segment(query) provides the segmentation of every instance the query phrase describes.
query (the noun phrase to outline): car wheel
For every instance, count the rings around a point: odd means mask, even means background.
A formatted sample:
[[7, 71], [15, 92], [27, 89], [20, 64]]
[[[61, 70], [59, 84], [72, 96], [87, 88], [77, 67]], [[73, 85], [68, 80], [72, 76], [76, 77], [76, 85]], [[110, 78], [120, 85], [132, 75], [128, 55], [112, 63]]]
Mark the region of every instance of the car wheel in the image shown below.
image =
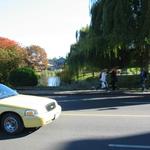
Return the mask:
[[1, 122], [1, 127], [4, 132], [10, 135], [14, 135], [20, 133], [24, 128], [22, 121], [19, 116], [13, 113], [6, 113], [8, 114], [4, 114], [2, 117]]

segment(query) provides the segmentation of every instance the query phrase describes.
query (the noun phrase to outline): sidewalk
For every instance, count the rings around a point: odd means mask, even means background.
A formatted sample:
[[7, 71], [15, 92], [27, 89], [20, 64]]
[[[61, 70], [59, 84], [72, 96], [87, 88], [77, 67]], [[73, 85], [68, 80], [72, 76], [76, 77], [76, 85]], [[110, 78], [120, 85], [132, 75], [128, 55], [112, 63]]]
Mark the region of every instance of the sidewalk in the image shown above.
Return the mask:
[[79, 95], [77, 94], [81, 95], [90, 94], [95, 94], [106, 93], [106, 91], [102, 90], [63, 90], [65, 91], [59, 90], [61, 91], [57, 90], [49, 90], [43, 89], [45, 90], [41, 89], [43, 90], [37, 89], [23, 90], [19, 90], [21, 89], [17, 90], [20, 94], [24, 94], [35, 95], [42, 95], [40, 96], [45, 95], [75, 95], [73, 94]]
[[40, 88], [42, 89], [32, 88], [33, 89], [29, 88], [31, 89], [18, 89], [17, 91], [21, 94], [37, 95], [40, 96], [50, 96], [57, 95], [55, 96], [60, 95], [60, 96], [63, 95], [87, 95], [94, 94], [98, 95], [97, 94], [118, 95], [122, 95], [127, 94], [132, 95], [130, 94], [137, 95], [149, 95], [150, 93], [150, 91], [143, 92], [132, 90], [122, 90], [110, 91], [109, 89], [109, 91], [98, 89], [99, 90], [92, 89], [94, 90], [63, 90], [47, 89], [43, 88], [45, 89]]

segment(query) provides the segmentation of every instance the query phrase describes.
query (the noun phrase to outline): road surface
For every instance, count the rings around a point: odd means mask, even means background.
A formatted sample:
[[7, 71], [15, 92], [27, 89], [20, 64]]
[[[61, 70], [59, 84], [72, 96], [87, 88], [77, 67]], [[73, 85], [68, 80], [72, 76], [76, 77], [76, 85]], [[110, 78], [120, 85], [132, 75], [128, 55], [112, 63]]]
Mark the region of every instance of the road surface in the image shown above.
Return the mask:
[[56, 120], [52, 123], [37, 130], [31, 129], [26, 130], [21, 134], [17, 136], [8, 136], [0, 133], [0, 150], [10, 150], [8, 149], [16, 150], [143, 150], [150, 149], [150, 95], [148, 94], [115, 93], [103, 93], [69, 94], [54, 94], [50, 96], [46, 95], [48, 97], [55, 98], [62, 107], [63, 111], [61, 116]]

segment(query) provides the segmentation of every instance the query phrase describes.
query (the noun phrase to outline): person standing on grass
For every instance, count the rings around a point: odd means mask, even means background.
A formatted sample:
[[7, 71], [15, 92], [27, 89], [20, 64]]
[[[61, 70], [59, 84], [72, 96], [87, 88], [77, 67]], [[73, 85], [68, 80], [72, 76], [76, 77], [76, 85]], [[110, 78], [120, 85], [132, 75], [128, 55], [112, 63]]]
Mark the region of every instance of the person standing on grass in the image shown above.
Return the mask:
[[115, 90], [116, 89], [117, 75], [117, 71], [114, 67], [114, 69], [112, 69], [110, 73], [111, 81], [112, 90]]
[[147, 73], [144, 69], [142, 69], [140, 75], [141, 81], [141, 85], [142, 91], [144, 91], [146, 87]]
[[107, 71], [105, 70], [103, 70], [100, 75], [100, 84], [102, 89], [108, 89], [107, 76]]

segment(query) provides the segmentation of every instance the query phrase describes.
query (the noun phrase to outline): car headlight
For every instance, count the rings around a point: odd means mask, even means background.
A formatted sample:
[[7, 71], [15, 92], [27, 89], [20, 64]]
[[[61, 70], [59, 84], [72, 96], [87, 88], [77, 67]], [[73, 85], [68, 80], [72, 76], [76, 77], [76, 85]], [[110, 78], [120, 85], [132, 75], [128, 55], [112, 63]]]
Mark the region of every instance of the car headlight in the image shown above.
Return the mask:
[[39, 113], [35, 110], [25, 110], [25, 116], [34, 116], [38, 114]]

